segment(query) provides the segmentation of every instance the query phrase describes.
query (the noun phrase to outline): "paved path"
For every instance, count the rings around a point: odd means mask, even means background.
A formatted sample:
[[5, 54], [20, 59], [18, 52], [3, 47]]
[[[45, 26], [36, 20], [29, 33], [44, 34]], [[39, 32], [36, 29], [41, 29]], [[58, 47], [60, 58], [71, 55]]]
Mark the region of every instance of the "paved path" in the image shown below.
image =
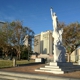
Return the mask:
[[12, 79], [8, 79], [2, 78], [4, 79], [0, 78], [0, 80], [14, 80]]
[[66, 79], [66, 77], [62, 77], [54, 76], [46, 75], [34, 74], [20, 73], [10, 72], [0, 71], [0, 78], [8, 79], [11, 80], [11, 79], [14, 80], [80, 80], [80, 79], [72, 78], [67, 77]]
[[[0, 80], [13, 80], [15, 79], [10, 79], [0, 78]], [[28, 80], [42, 80], [40, 79], [25, 79]]]
[[[44, 64], [29, 64], [27, 65], [26, 65], [22, 66], [24, 65], [20, 66], [11, 68], [8, 68], [0, 69], [0, 78], [4, 78], [10, 80], [11, 79], [16, 80], [14, 79], [21, 80], [80, 80], [80, 71], [78, 71], [70, 73], [56, 75], [51, 73], [39, 72], [35, 72], [34, 70], [41, 67], [42, 66], [46, 65]], [[25, 79], [20, 79], [23, 78]]]

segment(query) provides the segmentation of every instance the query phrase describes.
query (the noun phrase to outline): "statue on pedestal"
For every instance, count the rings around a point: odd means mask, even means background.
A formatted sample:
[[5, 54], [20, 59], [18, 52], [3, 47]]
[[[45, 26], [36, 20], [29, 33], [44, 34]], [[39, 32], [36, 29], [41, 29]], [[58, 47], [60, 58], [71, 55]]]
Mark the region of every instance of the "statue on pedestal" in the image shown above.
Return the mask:
[[53, 26], [53, 28], [54, 30], [52, 35], [54, 39], [54, 52], [53, 50], [54, 54], [54, 62], [65, 62], [66, 61], [65, 58], [65, 52], [66, 54], [65, 49], [62, 44], [62, 37], [63, 29], [59, 29], [58, 24], [58, 19], [56, 15], [57, 14], [52, 12], [52, 8], [50, 9], [51, 11], [51, 15], [53, 24], [52, 22]]

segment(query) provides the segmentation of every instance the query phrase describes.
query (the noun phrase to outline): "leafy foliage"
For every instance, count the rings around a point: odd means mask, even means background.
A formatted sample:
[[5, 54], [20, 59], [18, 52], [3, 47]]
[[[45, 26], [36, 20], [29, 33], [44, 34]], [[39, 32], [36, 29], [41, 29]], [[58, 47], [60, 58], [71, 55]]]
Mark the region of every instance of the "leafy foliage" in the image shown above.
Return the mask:
[[[27, 32], [30, 31], [30, 29], [28, 27], [24, 27], [22, 26], [22, 22], [19, 21], [14, 21], [10, 23], [7, 22], [5, 23], [4, 24], [2, 23], [2, 25], [0, 25], [0, 48], [2, 48], [3, 54], [5, 54], [6, 56], [9, 55], [9, 53], [11, 53], [11, 56], [13, 53], [10, 52], [15, 52], [16, 53], [18, 59], [20, 59], [20, 54], [21, 54], [21, 48], [23, 44], [23, 39], [24, 39], [25, 35], [30, 35]], [[34, 32], [31, 30], [32, 32]], [[31, 45], [30, 45], [31, 46]], [[23, 47], [24, 47], [24, 46]], [[17, 52], [17, 53], [16, 52]]]
[[77, 21], [76, 23], [72, 23], [68, 25], [67, 25], [63, 23], [59, 23], [58, 27], [59, 26], [61, 28], [63, 28], [63, 45], [65, 46], [66, 50], [69, 54], [69, 55], [76, 49], [79, 44], [80, 46], [80, 25]]

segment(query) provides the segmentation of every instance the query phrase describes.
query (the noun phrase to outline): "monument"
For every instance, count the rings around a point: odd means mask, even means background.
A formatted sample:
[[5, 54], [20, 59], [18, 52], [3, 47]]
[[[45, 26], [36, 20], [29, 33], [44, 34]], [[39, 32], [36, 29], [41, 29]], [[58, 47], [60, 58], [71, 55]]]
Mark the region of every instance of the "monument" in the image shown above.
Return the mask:
[[54, 51], [53, 49], [54, 57], [54, 62], [66, 62], [65, 57], [65, 53], [66, 53], [65, 49], [62, 44], [62, 37], [63, 29], [60, 29], [58, 25], [58, 19], [56, 15], [56, 13], [52, 12], [52, 8], [50, 9], [51, 11], [51, 15], [52, 19], [53, 27], [54, 30], [52, 35], [54, 39]]
[[65, 57], [66, 50], [65, 49], [63, 45], [62, 44], [62, 37], [63, 29], [60, 29], [58, 25], [58, 19], [55, 13], [52, 12], [52, 8], [50, 9], [51, 13], [52, 21], [54, 31], [53, 31], [52, 35], [54, 39], [54, 43], [53, 41], [54, 45], [53, 44], [54, 48], [54, 51], [53, 49], [54, 57], [54, 61], [49, 63], [48, 65], [45, 65], [45, 67], [40, 67], [40, 69], [36, 69], [35, 71], [46, 72], [48, 72], [56, 74], [62, 74], [67, 73], [73, 71], [80, 70], [79, 66], [75, 66], [70, 62], [66, 62]]

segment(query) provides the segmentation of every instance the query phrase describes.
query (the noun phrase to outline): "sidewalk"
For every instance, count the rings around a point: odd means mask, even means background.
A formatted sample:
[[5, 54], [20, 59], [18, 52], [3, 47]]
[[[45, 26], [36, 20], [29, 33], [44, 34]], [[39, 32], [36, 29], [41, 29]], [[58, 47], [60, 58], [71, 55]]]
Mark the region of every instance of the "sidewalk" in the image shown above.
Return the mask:
[[[32, 64], [22, 65], [21, 67], [21, 65], [17, 67], [8, 68], [2, 69], [0, 69], [0, 79], [2, 75], [2, 78], [4, 76], [10, 78], [8, 77], [13, 77], [10, 79], [18, 78], [19, 78], [19, 80], [21, 79], [24, 80], [21, 78], [25, 78], [23, 79], [26, 80], [28, 78], [40, 79], [45, 80], [56, 80], [54, 79], [59, 80], [80, 80], [80, 71], [73, 72], [69, 73], [61, 74], [55, 74], [44, 72], [39, 72], [33, 71], [37, 68], [41, 68], [40, 67], [45, 65], [46, 64], [33, 63]], [[17, 80], [18, 80], [18, 79], [17, 79]]]

